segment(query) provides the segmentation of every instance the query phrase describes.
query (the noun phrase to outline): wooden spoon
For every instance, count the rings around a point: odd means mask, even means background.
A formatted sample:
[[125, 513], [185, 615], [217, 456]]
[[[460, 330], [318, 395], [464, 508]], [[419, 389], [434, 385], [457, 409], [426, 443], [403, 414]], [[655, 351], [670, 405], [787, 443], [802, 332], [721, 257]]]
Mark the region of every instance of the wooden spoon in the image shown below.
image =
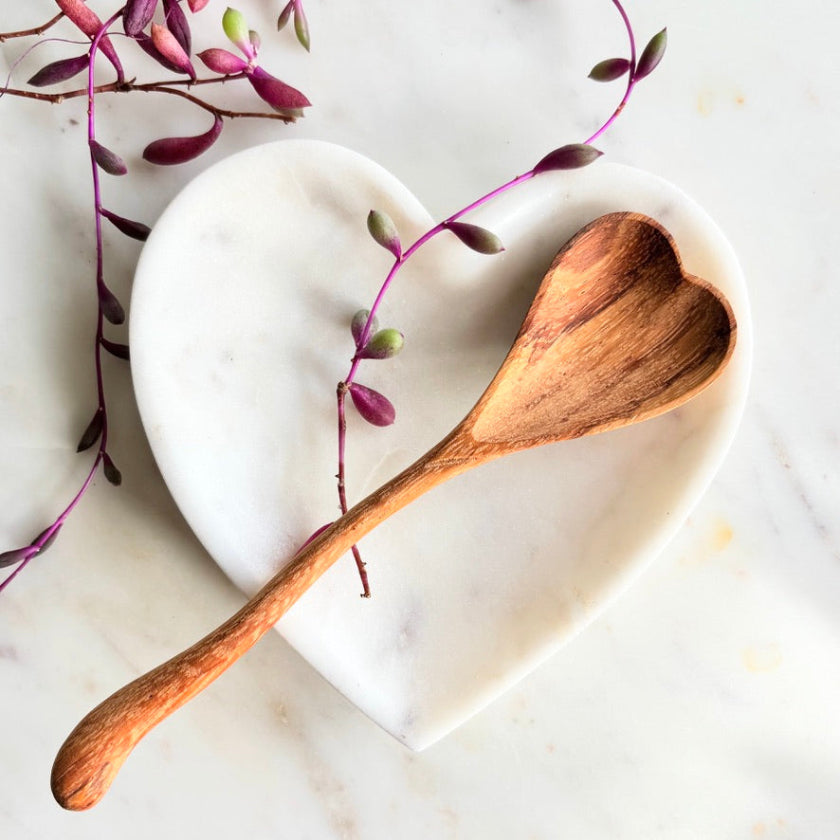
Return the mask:
[[444, 439], [412, 465], [361, 502], [308, 545], [235, 615], [192, 647], [113, 694], [82, 720], [59, 750], [52, 772], [52, 791], [61, 806], [75, 810], [90, 808], [104, 795], [130, 751], [150, 729], [197, 694], [255, 644], [338, 558], [383, 520], [436, 485], [476, 465], [521, 449], [609, 430], [661, 414], [688, 400], [718, 375], [733, 351], [736, 329], [733, 313], [723, 296], [705, 282], [684, 273], [670, 236], [657, 223], [638, 214], [618, 213], [601, 217], [584, 228], [559, 252], [542, 283], [511, 350], [490, 385], [466, 418]]

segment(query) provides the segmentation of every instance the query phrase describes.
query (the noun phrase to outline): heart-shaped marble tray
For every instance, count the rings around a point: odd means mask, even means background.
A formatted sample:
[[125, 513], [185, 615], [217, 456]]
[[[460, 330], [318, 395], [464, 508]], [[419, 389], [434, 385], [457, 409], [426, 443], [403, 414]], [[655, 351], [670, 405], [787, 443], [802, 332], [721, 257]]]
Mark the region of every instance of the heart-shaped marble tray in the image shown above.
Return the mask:
[[[382, 307], [381, 324], [404, 330], [407, 346], [395, 360], [367, 363], [358, 380], [387, 394], [397, 407], [397, 423], [379, 430], [351, 415], [348, 434], [348, 494], [352, 503], [392, 476], [441, 438], [470, 408], [504, 357], [539, 282], [559, 247], [581, 226], [607, 211], [634, 210], [656, 218], [673, 234], [687, 270], [716, 284], [729, 298], [738, 320], [739, 344], [722, 378], [681, 409], [638, 426], [504, 458], [440, 487], [373, 532], [362, 544], [374, 596], [363, 600], [353, 560], [340, 560], [277, 626], [286, 639], [340, 691], [389, 732], [416, 750], [433, 743], [528, 672], [593, 619], [667, 543], [702, 494], [729, 446], [744, 404], [750, 364], [750, 323], [743, 278], [731, 248], [708, 216], [676, 188], [641, 171], [599, 162], [581, 171], [540, 175], [469, 217], [500, 235], [508, 250], [492, 258], [470, 252], [452, 236], [437, 237], [406, 266]], [[186, 188], [159, 220], [139, 262], [131, 310], [132, 369], [143, 422], [164, 478], [184, 515], [211, 555], [245, 593], [254, 592], [317, 528], [337, 517], [335, 385], [346, 372], [352, 348], [348, 325], [355, 310], [370, 305], [391, 260], [369, 237], [365, 221], [370, 208], [387, 211], [408, 243], [434, 224], [416, 198], [390, 174], [366, 158], [338, 146], [301, 139], [254, 148], [215, 165]]]

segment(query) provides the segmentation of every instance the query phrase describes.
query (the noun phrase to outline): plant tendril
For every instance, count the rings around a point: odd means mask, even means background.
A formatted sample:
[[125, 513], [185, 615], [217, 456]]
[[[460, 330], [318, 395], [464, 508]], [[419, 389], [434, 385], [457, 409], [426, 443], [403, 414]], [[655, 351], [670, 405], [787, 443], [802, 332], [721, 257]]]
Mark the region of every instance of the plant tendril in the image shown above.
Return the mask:
[[[397, 254], [370, 308], [366, 322], [358, 340], [348, 373], [337, 388], [338, 419], [338, 494], [341, 513], [346, 514], [348, 510], [345, 488], [346, 433], [345, 402], [350, 386], [355, 380], [362, 358], [360, 351], [370, 338], [374, 321], [383, 300], [403, 265], [426, 243], [447, 229], [454, 222], [506, 192], [543, 172], [539, 165], [509, 180], [456, 212], [424, 233], [405, 251]], [[620, 0], [611, 0], [624, 24], [628, 38], [630, 55], [625, 92], [617, 106], [603, 124], [581, 145], [589, 146], [609, 129], [624, 109], [638, 80], [636, 76], [637, 57], [635, 35], [629, 18]], [[364, 598], [370, 596], [368, 576], [357, 546], [353, 546], [353, 554], [362, 577]]]

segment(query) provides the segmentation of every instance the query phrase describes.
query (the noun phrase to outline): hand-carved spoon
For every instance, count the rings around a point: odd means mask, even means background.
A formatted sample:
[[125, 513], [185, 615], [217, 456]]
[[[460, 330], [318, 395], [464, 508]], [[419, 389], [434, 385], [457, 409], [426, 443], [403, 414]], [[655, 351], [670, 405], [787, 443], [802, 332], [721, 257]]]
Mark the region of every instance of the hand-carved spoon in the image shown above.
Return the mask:
[[559, 252], [540, 287], [513, 346], [494, 379], [467, 417], [445, 438], [411, 466], [357, 505], [307, 546], [235, 615], [192, 647], [113, 694], [84, 718], [59, 750], [52, 772], [52, 793], [63, 807], [76, 810], [90, 808], [104, 795], [130, 751], [150, 729], [197, 694], [255, 644], [333, 562], [383, 520], [437, 484], [483, 462], [533, 446], [605, 431], [656, 416], [685, 402], [715, 378], [731, 355], [737, 327], [727, 301], [704, 281], [685, 275], [669, 235], [655, 222], [637, 214], [618, 213], [604, 216], [584, 228]]

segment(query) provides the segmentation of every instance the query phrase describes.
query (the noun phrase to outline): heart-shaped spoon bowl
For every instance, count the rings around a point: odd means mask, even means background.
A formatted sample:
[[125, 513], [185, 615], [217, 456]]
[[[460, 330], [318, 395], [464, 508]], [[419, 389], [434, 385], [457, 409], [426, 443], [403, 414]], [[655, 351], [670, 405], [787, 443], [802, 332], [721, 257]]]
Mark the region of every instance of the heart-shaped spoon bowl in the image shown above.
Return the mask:
[[[501, 257], [475, 256], [452, 238], [433, 242], [411, 262], [388, 298], [382, 319], [407, 333], [406, 350], [393, 362], [371, 363], [359, 380], [386, 392], [398, 406], [398, 423], [383, 431], [350, 420], [348, 461], [350, 498], [356, 500], [406, 466], [458, 422], [491, 379], [558, 247], [586, 222], [611, 210], [634, 210], [655, 217], [674, 235], [687, 271], [704, 277], [728, 294], [739, 324], [739, 345], [724, 375], [707, 391], [678, 411], [640, 426], [499, 461], [413, 504], [362, 542], [375, 597], [362, 602], [352, 563], [339, 562], [279, 625], [282, 633], [337, 687], [384, 727], [415, 749], [427, 745], [482, 706], [586, 624], [671, 537], [711, 478], [731, 439], [743, 402], [749, 364], [749, 321], [741, 276], [728, 244], [703, 212], [670, 186], [634, 170], [599, 164], [580, 173], [540, 176], [469, 219], [495, 230], [508, 247]], [[354, 309], [369, 305], [388, 266], [387, 256], [370, 241], [363, 221], [372, 207], [390, 213], [408, 242], [433, 224], [417, 202], [393, 177], [360, 156], [328, 144], [288, 141], [249, 151], [215, 167], [192, 184], [162, 217], [141, 258], [132, 305], [131, 336], [135, 385], [146, 430], [168, 485], [199, 538], [236, 583], [251, 593], [320, 525], [335, 518], [334, 389], [352, 351], [347, 326]]]

